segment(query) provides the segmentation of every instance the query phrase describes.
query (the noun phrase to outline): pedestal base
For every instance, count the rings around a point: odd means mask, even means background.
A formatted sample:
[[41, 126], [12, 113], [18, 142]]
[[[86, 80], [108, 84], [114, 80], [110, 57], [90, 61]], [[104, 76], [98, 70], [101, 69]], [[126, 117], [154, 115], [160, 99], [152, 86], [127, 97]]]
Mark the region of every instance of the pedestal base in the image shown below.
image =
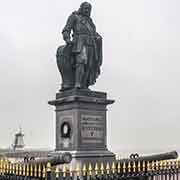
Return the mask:
[[114, 100], [107, 99], [106, 93], [87, 90], [77, 89], [74, 89], [62, 92], [56, 94], [56, 99], [52, 101], [48, 101], [50, 105], [54, 105], [56, 108], [56, 148], [55, 153], [66, 151], [71, 153], [73, 157], [72, 163], [81, 165], [84, 163], [106, 162], [110, 162], [114, 160], [115, 155], [107, 149], [106, 118], [107, 105], [114, 103]]

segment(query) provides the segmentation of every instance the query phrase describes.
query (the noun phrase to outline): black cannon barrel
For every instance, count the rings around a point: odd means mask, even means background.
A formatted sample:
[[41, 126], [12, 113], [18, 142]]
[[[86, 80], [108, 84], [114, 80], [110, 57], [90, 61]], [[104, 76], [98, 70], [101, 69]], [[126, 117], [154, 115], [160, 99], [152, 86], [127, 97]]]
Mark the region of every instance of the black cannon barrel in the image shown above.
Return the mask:
[[159, 154], [147, 156], [142, 156], [135, 158], [125, 159], [121, 159], [120, 162], [132, 162], [130, 161], [134, 162], [134, 161], [136, 162], [141, 161], [139, 162], [146, 161], [150, 161], [148, 162], [157, 161], [163, 160], [176, 159], [178, 157], [178, 153], [175, 151], [171, 151], [173, 152], [170, 152]]
[[33, 164], [31, 165], [38, 164], [42, 164], [40, 165], [47, 164], [49, 162], [50, 162], [52, 166], [60, 164], [63, 164], [70, 163], [72, 159], [72, 155], [70, 153], [66, 152], [64, 153], [58, 153], [58, 155], [48, 156], [50, 157], [40, 158], [35, 160], [31, 160], [25, 163], [28, 164]]

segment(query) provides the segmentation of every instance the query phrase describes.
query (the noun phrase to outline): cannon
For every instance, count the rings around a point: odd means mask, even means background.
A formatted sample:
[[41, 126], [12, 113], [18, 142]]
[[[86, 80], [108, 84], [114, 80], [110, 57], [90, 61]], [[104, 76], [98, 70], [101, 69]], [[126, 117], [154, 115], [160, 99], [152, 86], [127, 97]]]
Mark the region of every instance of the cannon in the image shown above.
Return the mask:
[[178, 153], [175, 151], [170, 151], [172, 152], [168, 152], [160, 154], [153, 155], [147, 156], [140, 156], [136, 153], [137, 154], [132, 154], [130, 157], [132, 158], [128, 158], [119, 160], [121, 164], [122, 163], [127, 162], [127, 163], [132, 162], [138, 162], [149, 161], [151, 163], [153, 161], [159, 161], [163, 160], [176, 159], [178, 157]]
[[19, 165], [19, 163], [22, 164], [39, 165], [46, 165], [48, 162], [51, 163], [52, 167], [53, 166], [60, 164], [63, 164], [70, 163], [72, 159], [72, 155], [68, 152], [64, 152], [66, 153], [59, 153], [56, 155], [48, 155], [47, 157], [35, 158], [37, 159], [33, 158], [29, 159], [31, 160], [26, 160], [26, 157], [24, 157], [24, 162], [18, 162]]
[[[122, 159], [118, 160], [116, 164], [117, 169], [118, 167], [119, 162], [121, 166], [120, 171], [122, 176], [127, 176], [127, 180], [152, 180], [155, 175], [158, 175], [158, 172], [155, 172], [155, 174], [152, 174], [152, 171], [151, 174], [147, 173], [148, 169], [147, 166], [149, 161], [150, 167], [152, 167], [152, 162], [166, 160], [174, 159], [178, 158], [178, 153], [175, 151], [171, 151], [173, 152], [161, 153], [163, 154], [158, 154], [147, 156], [139, 156], [136, 152], [135, 154], [131, 154], [130, 158]], [[125, 167], [126, 168], [125, 173], [123, 169], [123, 168]], [[135, 164], [135, 170], [134, 168], [133, 164]], [[131, 176], [132, 171], [134, 174]], [[131, 165], [129, 170], [129, 164]], [[137, 176], [136, 173], [139, 173]], [[144, 167], [143, 169], [143, 165], [144, 163]], [[124, 179], [126, 180], [126, 178]]]

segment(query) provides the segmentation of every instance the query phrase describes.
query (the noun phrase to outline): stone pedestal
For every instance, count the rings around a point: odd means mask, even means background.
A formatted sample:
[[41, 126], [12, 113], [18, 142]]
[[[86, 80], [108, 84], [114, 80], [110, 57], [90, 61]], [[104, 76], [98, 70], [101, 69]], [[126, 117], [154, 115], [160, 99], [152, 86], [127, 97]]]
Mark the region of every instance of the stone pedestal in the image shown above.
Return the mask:
[[73, 162], [77, 162], [100, 161], [98, 162], [106, 161], [110, 161], [114, 160], [114, 154], [107, 149], [106, 113], [107, 109], [106, 108], [108, 104], [112, 104], [115, 100], [108, 100], [106, 93], [102, 92], [98, 92], [86, 90], [80, 90], [75, 89], [62, 92], [56, 93], [56, 99], [48, 102], [50, 105], [54, 105], [56, 108], [56, 148], [55, 153], [66, 151], [72, 153], [73, 158]]

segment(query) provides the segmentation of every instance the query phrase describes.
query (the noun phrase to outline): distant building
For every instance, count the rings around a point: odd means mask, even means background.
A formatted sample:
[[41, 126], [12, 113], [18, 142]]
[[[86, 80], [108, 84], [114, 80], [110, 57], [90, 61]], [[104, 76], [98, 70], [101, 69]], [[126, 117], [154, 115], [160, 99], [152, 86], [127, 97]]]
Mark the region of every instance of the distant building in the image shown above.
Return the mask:
[[13, 150], [16, 150], [14, 151], [19, 150], [23, 150], [25, 146], [24, 141], [24, 133], [23, 135], [22, 130], [21, 127], [19, 132], [15, 134], [14, 144], [11, 146], [13, 146]]
[[33, 159], [47, 157], [50, 152], [52, 152], [52, 150], [44, 149], [30, 149], [25, 148], [24, 137], [24, 132], [23, 134], [21, 127], [19, 131], [19, 132], [15, 134], [14, 139], [14, 143], [12, 144], [12, 148], [8, 149], [0, 149], [0, 159], [3, 159], [7, 158], [11, 160], [12, 161], [24, 161], [24, 158], [29, 159], [27, 160]]

